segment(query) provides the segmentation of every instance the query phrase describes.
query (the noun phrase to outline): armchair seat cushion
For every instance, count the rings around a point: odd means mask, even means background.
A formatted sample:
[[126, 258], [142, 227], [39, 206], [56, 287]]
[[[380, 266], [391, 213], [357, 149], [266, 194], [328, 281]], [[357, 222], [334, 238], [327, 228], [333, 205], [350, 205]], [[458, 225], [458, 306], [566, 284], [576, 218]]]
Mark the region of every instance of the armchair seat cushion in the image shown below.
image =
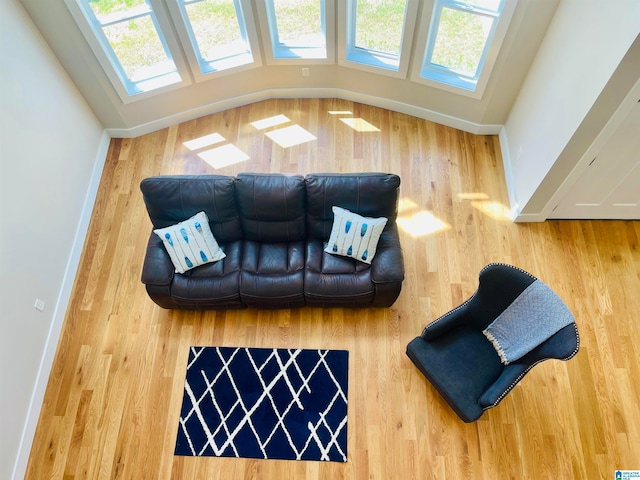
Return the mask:
[[503, 366], [495, 350], [480, 331], [467, 327], [459, 327], [452, 334], [439, 337], [431, 341], [426, 341], [420, 336], [408, 343], [407, 354], [434, 387], [464, 422], [471, 422], [477, 420], [485, 410], [478, 401], [479, 397], [495, 382], [502, 372]]

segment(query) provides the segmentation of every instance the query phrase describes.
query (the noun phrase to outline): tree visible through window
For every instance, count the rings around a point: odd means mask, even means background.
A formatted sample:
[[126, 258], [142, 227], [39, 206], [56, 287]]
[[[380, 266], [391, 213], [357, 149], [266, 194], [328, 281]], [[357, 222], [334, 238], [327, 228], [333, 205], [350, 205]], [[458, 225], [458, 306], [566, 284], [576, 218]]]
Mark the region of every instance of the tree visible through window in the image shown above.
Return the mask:
[[[123, 102], [127, 103], [160, 91], [189, 84], [191, 80], [204, 81], [210, 73], [259, 66], [262, 62], [258, 39], [258, 20], [268, 64], [289, 64], [301, 61], [318, 64], [333, 62], [338, 38], [338, 64], [405, 79], [412, 64], [411, 80], [464, 95], [481, 98], [517, 0], [433, 0], [433, 9], [423, 8], [421, 19], [417, 19], [420, 0], [208, 0], [64, 0]], [[413, 52], [418, 59], [410, 63]], [[343, 27], [336, 36], [336, 26]], [[411, 40], [419, 38], [417, 47]]]
[[186, 26], [202, 73], [206, 73], [252, 62], [253, 58], [251, 54], [241, 7], [238, 0], [179, 0]]
[[474, 91], [480, 76], [500, 17], [506, 0], [435, 0], [431, 25], [425, 53], [425, 58], [421, 74], [422, 77], [465, 89]]
[[415, 15], [417, 8], [417, 1], [411, 0], [346, 0], [346, 21], [345, 64], [352, 67], [368, 69], [375, 68], [381, 73], [401, 77], [405, 75], [408, 64], [410, 48], [404, 48], [404, 43], [410, 44], [415, 22]]
[[267, 9], [274, 58], [326, 58], [326, 32], [324, 0], [265, 0]]
[[455, 9], [443, 8], [441, 14], [431, 62], [473, 78], [476, 74], [493, 21], [492, 18], [485, 17]]
[[378, 52], [398, 57], [401, 49], [406, 6], [407, 0], [354, 0], [356, 4], [354, 46], [361, 49]]
[[161, 34], [152, 7], [144, 0], [82, 0], [83, 9], [100, 40], [106, 53], [120, 74], [130, 95], [156, 87], [160, 84], [173, 83], [180, 80], [176, 67]]

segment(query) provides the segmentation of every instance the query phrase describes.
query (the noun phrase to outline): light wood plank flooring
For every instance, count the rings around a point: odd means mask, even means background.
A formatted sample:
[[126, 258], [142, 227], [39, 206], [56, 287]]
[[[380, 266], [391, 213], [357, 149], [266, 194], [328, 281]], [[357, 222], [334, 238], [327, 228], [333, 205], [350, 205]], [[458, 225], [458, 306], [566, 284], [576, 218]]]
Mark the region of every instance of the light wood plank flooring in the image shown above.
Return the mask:
[[[336, 99], [286, 99], [261, 102], [197, 119], [134, 139], [112, 140], [70, 305], [56, 355], [28, 467], [27, 479], [310, 479], [456, 479], [613, 479], [615, 469], [640, 469], [640, 356], [636, 345], [640, 336], [640, 221], [556, 221], [516, 225], [507, 219], [507, 193], [497, 136], [476, 136], [399, 113]], [[400, 298], [390, 310], [304, 309], [285, 311], [182, 312], [161, 310], [150, 301], [139, 278], [150, 225], [138, 186], [143, 177], [159, 174], [235, 174], [243, 171], [292, 173], [378, 171], [397, 173], [402, 177], [400, 219], [407, 275]], [[189, 345], [209, 345], [348, 349], [350, 353], [348, 463], [334, 463], [179, 457], [173, 455]], [[582, 342], [580, 353], [569, 362], [547, 361], [535, 367], [504, 401], [473, 424], [462, 424], [406, 357], [405, 346], [431, 320], [459, 304], [475, 291], [479, 269], [493, 261], [515, 264], [541, 278], [563, 298], [576, 316]], [[196, 155], [208, 149], [233, 145], [249, 156], [248, 160], [214, 169]], [[316, 138], [285, 149], [267, 136], [275, 130], [298, 125]], [[218, 143], [189, 150], [184, 142], [219, 133]], [[252, 122], [280, 115], [280, 125], [257, 129]], [[294, 131], [289, 144], [303, 138]]]

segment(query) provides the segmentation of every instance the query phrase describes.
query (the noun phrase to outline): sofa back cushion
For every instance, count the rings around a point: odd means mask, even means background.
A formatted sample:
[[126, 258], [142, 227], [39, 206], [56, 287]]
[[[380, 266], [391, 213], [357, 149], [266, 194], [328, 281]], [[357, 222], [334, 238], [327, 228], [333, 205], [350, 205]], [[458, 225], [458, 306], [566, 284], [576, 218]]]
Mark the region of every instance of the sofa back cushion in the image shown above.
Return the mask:
[[307, 229], [309, 238], [328, 240], [332, 229], [333, 221], [332, 206], [338, 206], [365, 217], [384, 217], [388, 219], [386, 229], [396, 222], [400, 180], [396, 174], [378, 173], [353, 173], [351, 174], [310, 174], [306, 176], [307, 202]]
[[241, 173], [237, 177], [236, 190], [237, 198], [245, 239], [260, 242], [285, 242], [300, 241], [306, 239], [306, 195], [304, 179], [301, 175], [268, 174]]
[[207, 214], [212, 232], [216, 240], [220, 243], [225, 243], [243, 239], [241, 224], [236, 201], [235, 188], [235, 181], [233, 177], [218, 175], [182, 175], [180, 176], [159, 176], [147, 178], [142, 181], [140, 186], [150, 219], [155, 229], [164, 228], [185, 220], [202, 211]]

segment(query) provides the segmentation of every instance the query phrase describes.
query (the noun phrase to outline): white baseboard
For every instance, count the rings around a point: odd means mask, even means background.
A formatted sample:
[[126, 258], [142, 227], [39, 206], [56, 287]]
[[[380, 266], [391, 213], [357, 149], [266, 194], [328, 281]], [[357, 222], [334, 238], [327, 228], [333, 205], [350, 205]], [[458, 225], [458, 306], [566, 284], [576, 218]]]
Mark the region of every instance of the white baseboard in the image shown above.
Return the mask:
[[544, 222], [547, 218], [544, 213], [524, 214], [521, 213], [521, 207], [518, 202], [517, 191], [514, 179], [513, 168], [506, 130], [503, 126], [499, 132], [498, 136], [502, 154], [503, 166], [508, 193], [512, 221], [516, 223], [539, 222]]
[[336, 88], [310, 88], [280, 89], [276, 88], [254, 92], [208, 104], [126, 129], [106, 129], [110, 136], [114, 138], [132, 138], [180, 123], [225, 110], [273, 98], [337, 98], [379, 107], [403, 113], [478, 135], [494, 135], [499, 133], [502, 125], [480, 124], [401, 102], [348, 90]]
[[56, 351], [67, 310], [90, 222], [111, 138], [109, 134], [105, 129], [100, 140], [91, 176], [69, 258], [66, 267], [61, 288], [54, 308], [52, 321], [45, 344], [28, 410], [25, 424], [20, 441], [17, 455], [11, 478], [15, 480], [23, 479], [25, 474], [34, 437]]
[[514, 222], [519, 214], [519, 208], [513, 176], [513, 172], [508, 140], [505, 128], [503, 126], [499, 132], [498, 136], [500, 145], [503, 163], [503, 168], [505, 175], [505, 179], [507, 186], [511, 214], [511, 218]]
[[518, 213], [512, 218], [513, 222], [518, 223], [524, 223], [543, 222], [548, 218], [544, 215], [539, 213], [533, 214], [524, 214]]

